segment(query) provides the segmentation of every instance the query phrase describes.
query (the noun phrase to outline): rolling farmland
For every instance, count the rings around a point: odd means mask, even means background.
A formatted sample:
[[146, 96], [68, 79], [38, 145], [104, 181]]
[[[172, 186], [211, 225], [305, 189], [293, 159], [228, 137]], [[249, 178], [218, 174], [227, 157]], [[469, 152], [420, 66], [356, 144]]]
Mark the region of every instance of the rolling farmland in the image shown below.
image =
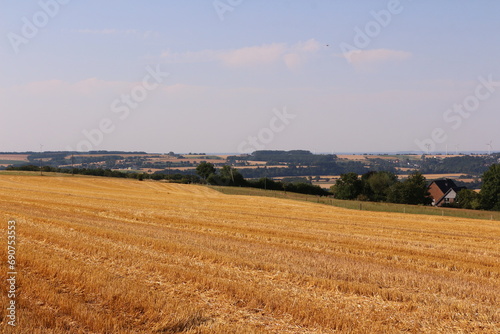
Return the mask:
[[[500, 223], [495, 221], [350, 210], [312, 203], [265, 197], [226, 195], [206, 187], [110, 178], [0, 175], [0, 222], [2, 259], [7, 258], [7, 222], [14, 219], [17, 224], [17, 326], [14, 330], [6, 324], [6, 310], [9, 300], [3, 288], [0, 332], [7, 333], [412, 333], [497, 333], [500, 329]], [[6, 283], [8, 269], [3, 259], [0, 278]]]

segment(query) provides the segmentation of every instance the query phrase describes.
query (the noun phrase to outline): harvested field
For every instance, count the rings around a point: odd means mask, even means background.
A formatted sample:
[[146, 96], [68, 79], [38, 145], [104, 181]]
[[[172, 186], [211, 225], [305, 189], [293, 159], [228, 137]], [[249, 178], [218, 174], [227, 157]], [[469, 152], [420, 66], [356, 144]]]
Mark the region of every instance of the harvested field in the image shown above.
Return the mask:
[[451, 174], [423, 174], [424, 177], [429, 180], [440, 179], [445, 178], [456, 179], [465, 174], [461, 173], [453, 173]]
[[[498, 333], [500, 318], [500, 222], [494, 221], [347, 210], [324, 205], [275, 198], [225, 195], [207, 187], [132, 180], [82, 177], [49, 177], [0, 175], [0, 233], [7, 236], [7, 222], [13, 219], [17, 221], [18, 325], [14, 332], [5, 322], [6, 308], [2, 307], [1, 333], [396, 333]], [[8, 269], [3, 260], [0, 277], [5, 283]], [[9, 302], [3, 291], [0, 298], [3, 306]], [[6, 237], [1, 255], [6, 258]]]
[[[252, 169], [263, 168], [263, 166], [261, 165], [250, 165], [248, 166], [240, 166], [234, 167], [238, 170], [247, 169]], [[270, 168], [288, 168], [288, 166], [286, 165], [268, 165], [265, 167]]]
[[340, 159], [344, 159], [356, 161], [364, 161], [366, 160], [368, 156], [364, 155], [360, 155], [352, 154], [350, 155], [338, 155], [336, 156]]
[[26, 162], [28, 161], [27, 156], [28, 158], [28, 154], [0, 154], [0, 160], [4, 160], [21, 161]]

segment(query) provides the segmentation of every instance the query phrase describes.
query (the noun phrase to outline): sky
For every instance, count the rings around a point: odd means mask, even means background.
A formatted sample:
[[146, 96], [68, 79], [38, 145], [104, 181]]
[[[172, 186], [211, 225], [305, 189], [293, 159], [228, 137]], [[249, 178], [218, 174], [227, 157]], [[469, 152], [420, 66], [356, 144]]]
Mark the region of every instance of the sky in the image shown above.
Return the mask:
[[500, 2], [496, 0], [469, 1], [461, 0], [361, 0], [357, 1], [297, 0], [194, 0], [190, 1], [68, 0], [0, 0], [0, 151], [119, 150], [157, 153], [176, 152], [249, 153], [258, 149], [275, 150], [303, 149], [318, 153], [415, 151], [419, 152], [500, 151], [500, 36]]

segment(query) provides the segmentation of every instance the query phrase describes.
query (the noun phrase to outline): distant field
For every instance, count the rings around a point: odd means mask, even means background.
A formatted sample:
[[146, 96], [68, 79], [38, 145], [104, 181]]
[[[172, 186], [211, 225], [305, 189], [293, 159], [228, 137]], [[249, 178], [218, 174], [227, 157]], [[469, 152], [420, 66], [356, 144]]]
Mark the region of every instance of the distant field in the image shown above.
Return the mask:
[[[377, 158], [389, 160], [399, 159], [400, 160], [404, 159], [415, 160], [420, 160], [422, 156], [417, 154], [413, 155], [408, 155], [402, 154], [404, 155], [386, 154], [379, 155], [361, 154], [352, 154], [344, 155], [340, 154], [342, 155], [337, 155], [339, 158], [351, 160], [360, 160], [373, 159]], [[462, 156], [464, 155], [457, 155], [451, 154], [447, 155], [441, 154], [443, 155], [436, 155], [430, 154], [429, 156], [442, 159], [446, 158]]]
[[444, 178], [456, 179], [460, 177], [466, 175], [463, 173], [452, 173], [450, 174], [422, 174], [427, 178], [425, 179], [431, 180], [435, 179]]
[[151, 171], [151, 173], [160, 172], [158, 171], [163, 171], [166, 169], [158, 168], [141, 168], [140, 171], [143, 172], [147, 172]]
[[23, 161], [27, 162], [29, 160], [27, 159], [28, 155], [26, 154], [0, 154], [0, 160], [4, 160], [19, 161]]
[[218, 159], [214, 159], [196, 158], [189, 158], [185, 159], [176, 159], [172, 161], [179, 162], [188, 162], [199, 163], [203, 161], [216, 164], [224, 163], [225, 161], [226, 160]]
[[247, 162], [251, 165], [265, 165], [268, 163], [265, 161], [260, 161], [248, 160]]
[[416, 159], [420, 159], [420, 156], [404, 155], [381, 155], [361, 154], [350, 154], [346, 155], [337, 155], [338, 158], [357, 161], [365, 161], [369, 159], [379, 159], [390, 160], [401, 159], [405, 159], [407, 158], [412, 160]]
[[[238, 166], [234, 168], [241, 170], [242, 169], [252, 169], [263, 168], [263, 165], [251, 165], [249, 166]], [[284, 165], [268, 165], [265, 167], [270, 168], [288, 168], [288, 166]]]
[[313, 186], [314, 185], [317, 185], [325, 189], [330, 189], [334, 184], [335, 186], [335, 182], [320, 182], [312, 181]]
[[[108, 155], [116, 156], [129, 157], [143, 157], [156, 156], [159, 154], [146, 154], [148, 153], [142, 154], [124, 154], [118, 153], [114, 154], [83, 154], [79, 153], [78, 156], [85, 157], [104, 157]], [[71, 158], [71, 155], [69, 155], [65, 158]]]
[[[6, 236], [7, 221], [15, 219], [17, 223], [18, 328], [14, 331], [7, 328], [5, 321], [0, 326], [1, 333], [310, 333], [498, 333], [500, 294], [500, 222], [353, 210], [281, 198], [226, 195], [207, 187], [121, 179], [0, 175], [0, 231]], [[5, 282], [7, 277], [6, 261], [1, 261], [0, 279]], [[7, 306], [8, 300], [4, 290], [0, 296], [0, 303]], [[0, 316], [5, 319], [6, 307], [1, 307]], [[7, 247], [2, 246], [2, 255], [5, 260]]]
[[415, 168], [401, 167], [395, 167], [395, 169], [403, 172], [409, 173], [415, 170]]
[[23, 154], [0, 154], [0, 166], [6, 167], [10, 165], [19, 165], [28, 162], [27, 157], [29, 155]]
[[190, 160], [196, 159], [200, 160], [226, 160], [227, 156], [227, 155], [222, 156], [216, 155], [189, 155], [183, 154], [182, 156]]
[[[463, 173], [446, 173], [444, 174], [423, 174], [424, 177], [428, 180], [432, 180], [445, 178], [454, 179], [458, 179], [462, 176], [467, 175]], [[409, 175], [407, 174], [402, 174], [397, 176], [400, 178], [405, 178]], [[466, 179], [461, 179], [465, 182]], [[412, 169], [410, 172], [413, 171]]]
[[366, 160], [366, 156], [364, 155], [337, 155], [337, 157], [341, 159], [345, 159], [357, 161], [364, 161]]
[[4, 166], [17, 165], [24, 164], [25, 162], [21, 160], [0, 160], [0, 165]]

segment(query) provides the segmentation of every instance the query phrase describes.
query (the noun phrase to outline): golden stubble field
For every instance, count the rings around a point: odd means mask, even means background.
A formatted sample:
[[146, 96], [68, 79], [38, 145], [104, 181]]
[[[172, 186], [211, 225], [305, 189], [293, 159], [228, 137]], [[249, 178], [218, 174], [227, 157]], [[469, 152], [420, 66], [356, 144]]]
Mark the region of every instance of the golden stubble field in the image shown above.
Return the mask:
[[[387, 333], [498, 333], [500, 317], [500, 222], [439, 217], [353, 211], [310, 203], [271, 198], [223, 195], [205, 187], [130, 180], [80, 177], [47, 177], [0, 175], [1, 265], [0, 276], [4, 286], [1, 296], [1, 333]], [[17, 221], [17, 307], [18, 325], [14, 330], [6, 324], [7, 234], [7, 222], [12, 219]]]

